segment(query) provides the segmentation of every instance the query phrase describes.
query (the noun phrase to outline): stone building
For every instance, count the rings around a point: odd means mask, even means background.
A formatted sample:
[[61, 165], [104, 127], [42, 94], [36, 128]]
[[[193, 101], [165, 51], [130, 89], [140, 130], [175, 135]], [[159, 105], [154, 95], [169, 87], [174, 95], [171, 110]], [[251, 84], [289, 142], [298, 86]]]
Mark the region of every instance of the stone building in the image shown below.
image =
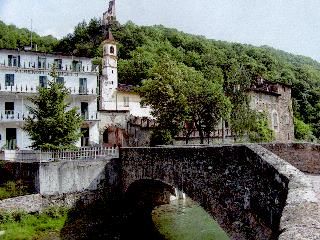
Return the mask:
[[[284, 84], [270, 82], [260, 77], [255, 80], [247, 91], [247, 93], [250, 99], [250, 108], [267, 115], [269, 128], [273, 130], [275, 134], [275, 142], [290, 142], [294, 141], [294, 129], [293, 114], [291, 92], [291, 86]], [[221, 143], [222, 141], [226, 143], [234, 142], [235, 136], [227, 121], [222, 126], [222, 121], [216, 126], [216, 130], [211, 133], [209, 139], [206, 139], [207, 143]], [[175, 144], [186, 144], [186, 135], [187, 130], [191, 133], [188, 142], [192, 144], [197, 144], [201, 141], [199, 135], [194, 126], [188, 124], [185, 128], [187, 129], [175, 137]]]
[[282, 142], [292, 142], [294, 139], [294, 129], [293, 114], [291, 92], [291, 86], [285, 84], [275, 83], [270, 82], [260, 77], [252, 85], [248, 92], [251, 99], [250, 105], [252, 109], [254, 109], [260, 112], [265, 112], [268, 117], [270, 129], [274, 130], [275, 134], [275, 141]]

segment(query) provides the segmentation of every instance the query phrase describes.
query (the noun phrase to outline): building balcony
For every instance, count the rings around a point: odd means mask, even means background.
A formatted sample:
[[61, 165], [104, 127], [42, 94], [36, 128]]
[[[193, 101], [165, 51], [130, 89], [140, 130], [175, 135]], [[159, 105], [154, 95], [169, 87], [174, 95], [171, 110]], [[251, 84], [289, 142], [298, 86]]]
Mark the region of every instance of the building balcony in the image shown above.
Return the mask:
[[37, 93], [38, 87], [36, 86], [24, 85], [2, 86], [0, 83], [0, 92], [1, 94], [10, 93], [16, 94], [17, 93], [29, 94], [33, 94]]
[[89, 95], [94, 96], [98, 95], [98, 88], [93, 88], [81, 87], [77, 88], [75, 87], [73, 88], [68, 88], [71, 94], [74, 95]]
[[25, 120], [28, 116], [32, 116], [31, 114], [27, 113], [22, 113], [17, 111], [11, 110], [7, 110], [9, 111], [0, 111], [0, 123], [7, 122], [21, 122]]
[[100, 121], [99, 113], [97, 111], [89, 112], [84, 111], [80, 111], [79, 114], [81, 114], [82, 119], [87, 122], [90, 121]]
[[[7, 64], [3, 63], [0, 63], [0, 70], [14, 71], [19, 73], [34, 74], [40, 73], [41, 74], [48, 73], [51, 71], [51, 67], [47, 68], [48, 67], [40, 67], [42, 68], [35, 67], [31, 67], [19, 66], [21, 67], [15, 66], [11, 66]], [[78, 68], [74, 68], [69, 66], [68, 68], [63, 67], [56, 69], [58, 75], [61, 76], [77, 76], [80, 74], [99, 74], [99, 67], [95, 66], [90, 69], [85, 67]]]
[[[0, 94], [18, 94], [16, 93], [27, 95], [34, 94], [38, 93], [39, 86], [22, 85], [4, 86], [0, 84]], [[98, 94], [98, 88], [94, 88], [78, 87], [79, 88], [73, 87], [75, 88], [68, 88], [68, 91], [69, 89], [71, 95], [91, 96], [96, 97]]]

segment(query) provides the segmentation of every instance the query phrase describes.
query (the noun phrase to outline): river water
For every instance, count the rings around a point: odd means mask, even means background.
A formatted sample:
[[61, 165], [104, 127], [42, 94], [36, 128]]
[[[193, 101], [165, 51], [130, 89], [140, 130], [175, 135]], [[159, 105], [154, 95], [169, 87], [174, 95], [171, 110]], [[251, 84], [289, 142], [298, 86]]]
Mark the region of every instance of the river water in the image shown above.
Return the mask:
[[131, 204], [131, 201], [113, 201], [99, 205], [86, 209], [77, 209], [81, 211], [71, 212], [67, 221], [60, 235], [62, 240], [75, 240], [79, 239], [84, 240], [105, 239], [136, 240], [225, 240], [229, 239], [226, 233], [222, 230], [214, 219], [202, 208], [197, 204], [188, 198], [183, 200], [175, 200], [165, 205], [158, 206], [152, 209], [143, 204], [141, 205]]
[[169, 204], [160, 206], [155, 208], [152, 212], [152, 219], [154, 223], [156, 228], [163, 237], [163, 239], [176, 240], [226, 240], [230, 239], [225, 232], [221, 229], [219, 225], [203, 208], [193, 201], [188, 198], [183, 200], [174, 200]]

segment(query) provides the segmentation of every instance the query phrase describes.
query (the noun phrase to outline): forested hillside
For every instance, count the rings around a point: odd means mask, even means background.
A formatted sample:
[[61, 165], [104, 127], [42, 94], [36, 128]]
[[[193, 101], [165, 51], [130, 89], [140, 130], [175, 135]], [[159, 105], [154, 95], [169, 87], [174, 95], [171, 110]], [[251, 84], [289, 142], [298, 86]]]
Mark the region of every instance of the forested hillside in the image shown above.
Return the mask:
[[[294, 104], [294, 114], [296, 119], [297, 137], [304, 139], [312, 138], [311, 133], [320, 139], [320, 63], [307, 57], [290, 54], [267, 46], [257, 47], [249, 45], [206, 39], [205, 37], [186, 34], [175, 29], [171, 29], [160, 26], [144, 27], [129, 22], [126, 24], [113, 26], [113, 34], [119, 44], [119, 82], [134, 85], [140, 85], [141, 81], [148, 78], [150, 71], [164, 56], [173, 61], [181, 63], [202, 73], [206, 79], [229, 85], [250, 81], [258, 76], [272, 81], [292, 84]], [[100, 20], [93, 19], [88, 23], [83, 22], [75, 27], [74, 33], [68, 35], [56, 44], [56, 40], [50, 37], [41, 38], [37, 36], [38, 45], [46, 50], [91, 57], [96, 57], [98, 62], [103, 53], [100, 44], [103, 40]], [[28, 30], [20, 29], [0, 23], [0, 47], [17, 47], [26, 44]], [[3, 32], [9, 33], [4, 36]]]
[[[25, 46], [30, 46], [30, 38], [31, 32], [27, 29], [24, 28], [20, 29], [13, 25], [6, 25], [4, 22], [0, 21], [0, 48], [6, 48], [13, 49], [22, 48]], [[33, 42], [35, 46], [37, 43], [38, 49], [39, 51], [48, 52], [52, 52], [52, 51], [54, 47], [58, 42], [58, 40], [52, 36], [47, 36], [41, 37], [37, 34], [33, 32]]]

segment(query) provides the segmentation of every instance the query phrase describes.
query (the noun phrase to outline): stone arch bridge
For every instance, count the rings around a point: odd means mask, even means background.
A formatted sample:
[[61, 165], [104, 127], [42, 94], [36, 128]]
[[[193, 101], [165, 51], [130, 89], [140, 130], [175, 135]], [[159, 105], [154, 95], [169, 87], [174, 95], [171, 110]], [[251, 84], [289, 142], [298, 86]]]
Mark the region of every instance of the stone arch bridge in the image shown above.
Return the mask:
[[[151, 181], [164, 183], [172, 193], [170, 187], [178, 189], [197, 202], [218, 221], [221, 226], [229, 235], [233, 239], [318, 239], [320, 235], [319, 207], [316, 197], [309, 180], [297, 169], [261, 146], [257, 145], [232, 145], [209, 147], [203, 146], [189, 147], [143, 148], [125, 148], [120, 152], [121, 168], [120, 172], [122, 189], [125, 192], [135, 184], [140, 183], [139, 189], [143, 188], [143, 181], [150, 181], [145, 186], [147, 190]], [[315, 217], [311, 224], [310, 215], [306, 216], [307, 212]]]
[[[147, 197], [149, 191], [155, 193], [152, 200], [155, 204], [167, 201], [168, 196], [173, 195], [175, 190], [179, 190], [198, 203], [215, 218], [232, 239], [320, 239], [320, 211], [319, 202], [309, 178], [302, 172], [320, 175], [320, 145], [307, 144], [285, 145], [275, 144], [273, 145], [244, 145], [198, 146], [146, 148], [122, 148], [118, 159], [108, 159], [101, 161], [71, 161], [27, 164], [19, 163], [6, 163], [2, 169], [11, 170], [16, 175], [33, 184], [35, 196], [17, 201], [24, 206], [43, 207], [53, 202], [62, 204], [75, 202], [79, 201], [79, 195], [86, 198], [87, 203], [92, 199], [96, 199], [97, 195], [83, 194], [98, 189], [98, 195], [102, 193], [112, 195], [119, 192], [133, 195], [139, 193], [137, 197]], [[16, 201], [7, 200], [0, 203], [0, 209], [13, 207], [17, 208]], [[277, 156], [281, 156], [285, 161]]]

